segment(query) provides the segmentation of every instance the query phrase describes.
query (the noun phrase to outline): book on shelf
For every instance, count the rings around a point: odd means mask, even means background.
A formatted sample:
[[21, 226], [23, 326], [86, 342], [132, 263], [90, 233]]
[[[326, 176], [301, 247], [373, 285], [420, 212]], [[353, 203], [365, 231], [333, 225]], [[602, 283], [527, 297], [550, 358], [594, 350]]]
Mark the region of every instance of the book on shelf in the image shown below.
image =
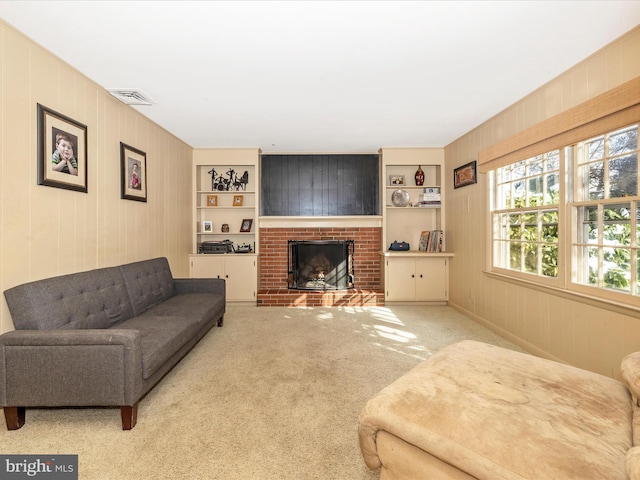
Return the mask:
[[443, 236], [444, 235], [442, 230], [433, 230], [431, 231], [422, 231], [421, 234], [419, 244], [419, 251], [430, 253], [437, 253], [442, 252]]

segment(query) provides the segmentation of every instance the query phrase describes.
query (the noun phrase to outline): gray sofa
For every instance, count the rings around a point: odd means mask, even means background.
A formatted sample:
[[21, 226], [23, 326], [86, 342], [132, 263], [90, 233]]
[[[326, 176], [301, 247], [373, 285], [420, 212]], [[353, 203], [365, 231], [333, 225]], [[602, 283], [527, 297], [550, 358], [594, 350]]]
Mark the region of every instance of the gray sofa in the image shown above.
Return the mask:
[[173, 279], [167, 258], [157, 258], [114, 267], [104, 268], [36, 281], [14, 287], [4, 292], [16, 330], [0, 335], [0, 403], [3, 407], [8, 430], [18, 429], [25, 423], [25, 407], [120, 406], [123, 430], [135, 427], [139, 400], [208, 332], [213, 325], [222, 326], [226, 300], [225, 281], [221, 279]]

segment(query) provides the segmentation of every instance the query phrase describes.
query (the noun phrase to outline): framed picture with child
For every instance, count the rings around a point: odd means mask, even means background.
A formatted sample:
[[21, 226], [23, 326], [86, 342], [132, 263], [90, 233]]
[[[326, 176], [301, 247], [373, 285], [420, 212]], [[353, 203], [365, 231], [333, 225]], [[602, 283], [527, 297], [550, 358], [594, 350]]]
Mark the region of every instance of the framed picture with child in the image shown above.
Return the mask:
[[121, 158], [121, 198], [124, 199], [147, 202], [146, 158], [146, 153], [140, 150], [120, 142]]
[[87, 193], [87, 126], [60, 113], [54, 111], [40, 104], [37, 104], [38, 154], [38, 184]]

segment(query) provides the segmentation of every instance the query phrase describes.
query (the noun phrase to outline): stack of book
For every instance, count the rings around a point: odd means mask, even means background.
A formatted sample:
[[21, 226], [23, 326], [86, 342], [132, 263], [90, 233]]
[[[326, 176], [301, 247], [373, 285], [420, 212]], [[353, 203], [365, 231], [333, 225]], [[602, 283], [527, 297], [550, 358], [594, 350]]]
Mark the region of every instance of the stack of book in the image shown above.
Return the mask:
[[443, 236], [443, 230], [434, 230], [432, 231], [423, 231], [420, 236], [419, 249], [421, 251], [432, 253], [442, 252]]
[[418, 201], [416, 204], [417, 207], [432, 207], [441, 205], [441, 196], [439, 187], [424, 187], [424, 193], [420, 194]]

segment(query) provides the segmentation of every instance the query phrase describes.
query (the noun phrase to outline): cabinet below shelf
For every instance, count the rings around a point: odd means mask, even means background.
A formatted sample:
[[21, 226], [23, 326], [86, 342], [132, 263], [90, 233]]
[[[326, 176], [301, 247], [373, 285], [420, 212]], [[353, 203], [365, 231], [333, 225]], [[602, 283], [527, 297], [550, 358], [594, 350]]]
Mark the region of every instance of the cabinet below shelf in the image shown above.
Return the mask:
[[226, 297], [227, 301], [255, 302], [257, 291], [257, 255], [253, 253], [227, 253], [223, 254], [190, 254], [190, 278], [220, 278], [226, 281]]
[[409, 252], [385, 252], [385, 302], [435, 303], [444, 304], [448, 299], [448, 260], [454, 254], [446, 253]]

